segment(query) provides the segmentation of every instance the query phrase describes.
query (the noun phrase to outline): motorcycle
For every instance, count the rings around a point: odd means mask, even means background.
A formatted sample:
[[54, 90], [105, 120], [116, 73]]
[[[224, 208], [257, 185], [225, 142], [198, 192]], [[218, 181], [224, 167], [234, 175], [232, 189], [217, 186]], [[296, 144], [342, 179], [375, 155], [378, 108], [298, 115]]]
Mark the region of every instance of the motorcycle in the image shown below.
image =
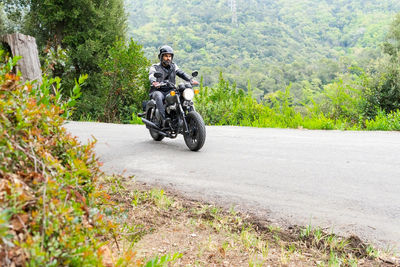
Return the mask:
[[[161, 141], [166, 137], [174, 139], [181, 133], [187, 146], [191, 151], [198, 151], [203, 147], [206, 137], [206, 131], [204, 121], [200, 114], [195, 111], [195, 108], [192, 100], [199, 91], [198, 89], [193, 89], [192, 84], [188, 82], [179, 84], [178, 87], [167, 80], [161, 83], [160, 82], [160, 87], [166, 87], [172, 90], [166, 95], [164, 103], [166, 118], [164, 126], [161, 115], [157, 108], [155, 99], [151, 99], [143, 104], [143, 110], [145, 112], [138, 115], [149, 130], [151, 137], [156, 141]], [[157, 78], [162, 77], [162, 73], [157, 72], [153, 75]], [[196, 71], [192, 73], [192, 77], [196, 77], [199, 73]]]

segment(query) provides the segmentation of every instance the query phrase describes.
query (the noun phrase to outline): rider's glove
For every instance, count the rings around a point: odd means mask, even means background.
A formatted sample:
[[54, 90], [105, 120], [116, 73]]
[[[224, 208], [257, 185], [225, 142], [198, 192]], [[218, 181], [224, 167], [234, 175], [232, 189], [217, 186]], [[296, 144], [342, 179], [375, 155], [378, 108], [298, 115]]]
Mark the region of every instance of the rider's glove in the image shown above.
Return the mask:
[[199, 82], [193, 79], [189, 82], [193, 85], [198, 85], [199, 83]]

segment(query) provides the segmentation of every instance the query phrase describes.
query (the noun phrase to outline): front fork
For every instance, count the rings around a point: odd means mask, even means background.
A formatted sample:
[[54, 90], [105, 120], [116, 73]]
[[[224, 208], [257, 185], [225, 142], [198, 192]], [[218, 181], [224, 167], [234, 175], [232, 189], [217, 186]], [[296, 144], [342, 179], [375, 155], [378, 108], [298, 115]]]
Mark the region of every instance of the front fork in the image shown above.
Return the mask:
[[181, 116], [181, 118], [183, 122], [183, 130], [185, 135], [189, 134], [190, 132], [190, 130], [189, 130], [185, 115], [185, 113], [180, 100], [178, 97], [177, 100]]

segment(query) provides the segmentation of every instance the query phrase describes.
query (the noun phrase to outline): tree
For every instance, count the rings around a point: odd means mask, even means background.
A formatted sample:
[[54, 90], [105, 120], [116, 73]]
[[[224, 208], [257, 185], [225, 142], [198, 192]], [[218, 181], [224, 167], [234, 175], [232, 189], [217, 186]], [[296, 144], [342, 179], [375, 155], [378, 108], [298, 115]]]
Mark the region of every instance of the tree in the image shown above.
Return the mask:
[[391, 56], [394, 61], [398, 60], [398, 56], [400, 51], [400, 13], [398, 13], [395, 18], [391, 25], [391, 27], [389, 33], [388, 33], [386, 42], [384, 44], [384, 52]]
[[[390, 30], [387, 36], [387, 40], [384, 44], [384, 51], [389, 57], [380, 68], [379, 75], [373, 80], [372, 91], [368, 91], [368, 100], [371, 104], [368, 107], [374, 106], [388, 113], [395, 111], [400, 109], [400, 37], [400, 14], [399, 12], [391, 25]], [[379, 110], [375, 109], [375, 116]], [[368, 113], [371, 113], [370, 109]]]
[[20, 32], [22, 28], [24, 19], [24, 15], [26, 14], [27, 10], [27, 0], [0, 0], [0, 36], [5, 34], [10, 33]]
[[101, 65], [108, 57], [108, 51], [117, 39], [124, 40], [126, 31], [126, 19], [123, 0], [71, 0], [67, 1], [51, 0], [3, 0], [8, 15], [14, 17], [16, 13], [15, 6], [23, 7], [27, 10], [22, 29], [24, 33], [34, 36], [43, 55], [49, 54], [52, 58], [52, 76], [57, 76], [63, 79], [64, 88], [72, 90], [76, 79], [82, 74], [88, 74], [89, 76], [83, 89], [83, 93], [77, 104], [77, 114], [83, 114], [94, 119], [99, 119], [102, 115], [106, 102], [104, 98], [104, 90]]
[[120, 121], [125, 123], [130, 121], [132, 113], [137, 113], [141, 108], [142, 100], [148, 98], [149, 87], [147, 66], [149, 65], [149, 62], [142, 52], [142, 47], [132, 40], [127, 44], [122, 40], [117, 41], [109, 51], [109, 56], [101, 65], [103, 73], [103, 83], [106, 103], [104, 107], [104, 116], [103, 121], [112, 122]]
[[56, 48], [60, 46], [61, 48], [68, 49], [68, 53], [77, 74], [97, 72], [100, 70], [99, 65], [102, 60], [107, 56], [107, 50], [116, 40], [125, 36], [126, 24], [126, 19], [122, 0], [72, 0], [68, 1], [46, 0], [29, 0], [28, 3], [30, 10], [27, 15], [25, 28], [28, 33], [36, 37], [38, 41], [39, 47], [51, 46]]

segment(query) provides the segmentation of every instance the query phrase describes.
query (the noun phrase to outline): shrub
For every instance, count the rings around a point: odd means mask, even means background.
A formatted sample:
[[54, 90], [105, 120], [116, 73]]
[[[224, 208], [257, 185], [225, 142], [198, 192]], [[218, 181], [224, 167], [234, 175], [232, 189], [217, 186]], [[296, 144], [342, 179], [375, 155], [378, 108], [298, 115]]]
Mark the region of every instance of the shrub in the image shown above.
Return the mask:
[[196, 97], [196, 108], [202, 115], [206, 124], [221, 125], [234, 125], [258, 127], [291, 128], [328, 129], [347, 128], [346, 120], [342, 119], [338, 119], [334, 120], [324, 115], [317, 104], [314, 103], [314, 107], [304, 111], [304, 115], [297, 111], [291, 94], [289, 85], [284, 91], [280, 91], [270, 94], [265, 97], [264, 103], [259, 103], [251, 96], [251, 90], [247, 93], [242, 90], [238, 90], [235, 85], [231, 86], [220, 74], [220, 80], [217, 86], [212, 88], [206, 87], [201, 87], [199, 96]]
[[[101, 265], [102, 256], [101, 239], [110, 233], [114, 226], [101, 216], [102, 204], [107, 202], [107, 196], [95, 187], [95, 182], [100, 172], [98, 163], [93, 152], [94, 141], [86, 145], [81, 145], [76, 138], [71, 137], [62, 126], [77, 95], [73, 95], [70, 100], [62, 102], [60, 94], [60, 81], [56, 79], [49, 80], [44, 76], [42, 85], [21, 82], [19, 76], [11, 73], [17, 59], [8, 59], [7, 63], [0, 66], [0, 224], [0, 265], [8, 266], [12, 261], [15, 265], [46, 266], [82, 266]], [[79, 94], [79, 80], [74, 91]]]
[[395, 111], [391, 111], [388, 115], [384, 110], [379, 110], [377, 115], [374, 119], [370, 120], [366, 120], [365, 125], [367, 130], [394, 130], [399, 131], [400, 129], [400, 110]]
[[129, 123], [132, 118], [132, 114], [141, 110], [141, 106], [142, 100], [148, 98], [149, 85], [147, 68], [149, 64], [142, 51], [142, 47], [131, 39], [128, 44], [122, 40], [115, 42], [113, 46], [108, 50], [108, 57], [100, 63], [102, 74], [96, 74], [95, 82], [97, 83], [90, 86], [98, 88], [96, 95], [86, 92], [79, 104], [79, 109], [74, 118], [78, 119], [82, 117], [87, 117], [87, 114], [91, 114], [91, 119], [100, 120], [106, 122], [116, 122]]

